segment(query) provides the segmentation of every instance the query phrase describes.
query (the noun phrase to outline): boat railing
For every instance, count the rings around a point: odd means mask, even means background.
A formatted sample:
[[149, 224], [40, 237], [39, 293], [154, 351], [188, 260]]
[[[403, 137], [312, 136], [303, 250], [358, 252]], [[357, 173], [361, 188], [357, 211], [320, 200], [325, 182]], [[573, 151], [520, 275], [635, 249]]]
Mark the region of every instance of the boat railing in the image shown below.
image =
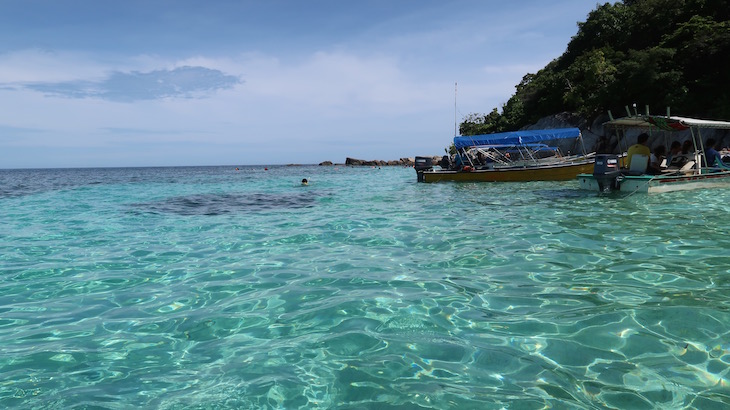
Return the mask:
[[529, 145], [499, 145], [473, 146], [467, 149], [464, 154], [468, 162], [478, 167], [481, 165], [488, 165], [498, 167], [519, 167], [553, 165], [590, 160], [595, 156], [595, 152], [587, 154], [582, 154], [564, 155], [558, 147], [552, 147], [545, 144], [531, 144]]

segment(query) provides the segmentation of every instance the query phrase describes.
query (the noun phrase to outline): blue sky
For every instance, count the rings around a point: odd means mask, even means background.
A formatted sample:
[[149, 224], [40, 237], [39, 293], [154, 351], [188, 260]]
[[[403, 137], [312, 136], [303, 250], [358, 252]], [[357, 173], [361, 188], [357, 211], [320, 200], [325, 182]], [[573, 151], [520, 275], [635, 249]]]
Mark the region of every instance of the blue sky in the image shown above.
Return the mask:
[[506, 102], [525, 73], [534, 73], [562, 53], [596, 3], [584, 0], [389, 0], [359, 1], [337, 0], [197, 1], [187, 0], [1, 0], [0, 5], [0, 147], [0, 168], [281, 164], [297, 163], [344, 162], [345, 158], [384, 159], [441, 154], [454, 136], [455, 122], [472, 112], [488, 112]]

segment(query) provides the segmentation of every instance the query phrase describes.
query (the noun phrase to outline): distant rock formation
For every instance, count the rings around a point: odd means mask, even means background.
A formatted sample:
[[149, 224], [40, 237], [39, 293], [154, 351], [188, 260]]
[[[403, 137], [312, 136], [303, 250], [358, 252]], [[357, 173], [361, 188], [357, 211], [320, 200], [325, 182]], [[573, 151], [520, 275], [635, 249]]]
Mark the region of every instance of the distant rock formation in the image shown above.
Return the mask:
[[344, 165], [355, 166], [413, 166], [415, 162], [415, 158], [401, 158], [398, 160], [366, 160], [358, 159], [347, 157]]

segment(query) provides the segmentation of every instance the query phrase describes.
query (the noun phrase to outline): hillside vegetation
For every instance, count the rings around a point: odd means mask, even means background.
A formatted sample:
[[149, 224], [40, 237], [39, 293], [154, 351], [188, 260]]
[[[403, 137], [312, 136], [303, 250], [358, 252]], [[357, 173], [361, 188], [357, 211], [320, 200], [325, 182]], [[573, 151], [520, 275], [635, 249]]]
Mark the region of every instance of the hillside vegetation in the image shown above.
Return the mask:
[[624, 106], [636, 103], [639, 107], [650, 106], [654, 113], [663, 113], [668, 105], [674, 114], [701, 118], [730, 120], [730, 0], [625, 0], [614, 3], [599, 4], [588, 16], [585, 22], [578, 23], [578, 31], [568, 44], [565, 53], [534, 74], [527, 74], [517, 86], [515, 94], [499, 110], [495, 108], [487, 114], [469, 114], [459, 126], [462, 136], [515, 130], [534, 123], [540, 118], [562, 112], [571, 112], [589, 120], [610, 110], [618, 115], [625, 113]]

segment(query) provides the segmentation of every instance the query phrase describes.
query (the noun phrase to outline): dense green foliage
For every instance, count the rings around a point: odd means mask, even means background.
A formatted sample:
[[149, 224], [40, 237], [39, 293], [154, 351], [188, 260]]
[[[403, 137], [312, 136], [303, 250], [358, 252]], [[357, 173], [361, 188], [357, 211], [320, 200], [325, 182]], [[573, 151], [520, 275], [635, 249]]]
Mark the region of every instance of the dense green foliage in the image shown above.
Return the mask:
[[488, 114], [470, 114], [460, 125], [461, 135], [469, 135], [514, 130], [536, 122], [540, 118], [562, 112], [574, 112], [589, 120], [610, 110], [619, 115], [625, 112], [624, 106], [636, 103], [640, 108], [649, 105], [654, 113], [664, 112], [666, 106], [678, 115], [730, 120], [730, 0], [624, 0], [600, 5], [588, 15], [585, 22], [578, 23], [578, 31], [568, 44], [566, 52], [536, 73], [524, 76], [515, 93], [502, 108], [501, 114], [496, 108]]

